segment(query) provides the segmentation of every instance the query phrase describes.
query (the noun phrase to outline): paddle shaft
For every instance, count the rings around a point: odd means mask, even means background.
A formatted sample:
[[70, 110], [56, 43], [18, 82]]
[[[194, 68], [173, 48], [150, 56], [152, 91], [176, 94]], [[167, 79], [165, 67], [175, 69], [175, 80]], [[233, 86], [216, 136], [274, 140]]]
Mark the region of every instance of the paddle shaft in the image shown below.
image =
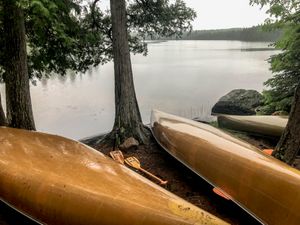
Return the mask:
[[137, 158], [133, 157], [130, 157], [125, 159], [126, 164], [127, 164], [132, 167], [141, 171], [151, 177], [155, 179], [160, 182], [160, 185], [164, 185], [168, 183], [168, 181], [165, 181], [161, 179], [149, 172], [142, 168], [140, 162]]
[[156, 176], [144, 169], [140, 167], [138, 169], [144, 173], [160, 182], [161, 185], [167, 184], [167, 181], [165, 181]]

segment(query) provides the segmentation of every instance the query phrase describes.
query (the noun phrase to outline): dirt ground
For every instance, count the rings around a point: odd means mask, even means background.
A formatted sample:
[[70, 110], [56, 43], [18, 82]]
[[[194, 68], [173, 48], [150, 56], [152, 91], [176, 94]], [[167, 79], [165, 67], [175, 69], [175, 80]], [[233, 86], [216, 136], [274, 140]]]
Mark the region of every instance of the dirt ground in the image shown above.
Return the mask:
[[[136, 150], [132, 150], [125, 152], [123, 150], [124, 157], [134, 156], [139, 159], [143, 168], [164, 180], [168, 180], [168, 184], [164, 187], [168, 190], [195, 205], [232, 224], [236, 225], [241, 224], [250, 225], [260, 224], [251, 216], [231, 201], [223, 199], [223, 198], [217, 195], [212, 191], [213, 187], [197, 175], [175, 159], [166, 152], [152, 139], [150, 146], [141, 146]], [[110, 147], [98, 145], [99, 146], [92, 146], [108, 156], [112, 148]], [[134, 169], [133, 170], [146, 177], [144, 174]]]
[[[261, 224], [238, 206], [229, 200], [226, 200], [212, 192], [212, 186], [184, 166], [172, 157], [152, 140], [150, 146], [141, 146], [136, 150], [132, 150], [125, 152], [123, 152], [125, 157], [134, 156], [139, 159], [143, 168], [163, 179], [168, 180], [168, 184], [164, 187], [171, 192], [179, 196], [195, 205], [232, 224], [236, 225], [241, 224], [250, 225]], [[0, 225], [34, 225], [36, 224], [13, 210], [2, 203], [0, 203]], [[232, 134], [252, 144], [261, 149], [274, 148], [276, 141], [269, 140], [246, 135], [234, 131]], [[98, 145], [93, 141], [89, 142], [87, 139], [85, 142], [108, 156], [112, 148], [110, 147]]]

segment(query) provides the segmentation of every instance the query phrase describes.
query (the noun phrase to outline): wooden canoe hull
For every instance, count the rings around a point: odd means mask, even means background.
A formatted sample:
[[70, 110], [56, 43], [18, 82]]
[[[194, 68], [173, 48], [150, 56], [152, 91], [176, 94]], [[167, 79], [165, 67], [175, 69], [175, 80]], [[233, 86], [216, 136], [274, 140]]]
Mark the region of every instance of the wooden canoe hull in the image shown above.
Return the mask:
[[150, 225], [163, 224], [170, 225], [181, 224], [185, 225], [192, 224], [226, 224], [223, 221], [183, 200], [121, 165], [106, 157], [102, 154], [78, 142], [57, 136], [8, 128], [0, 128], [0, 199], [15, 209], [42, 224], [64, 225], [68, 224], [77, 225], [134, 225], [143, 224]]
[[173, 156], [210, 183], [215, 187], [221, 189], [224, 194], [230, 198], [263, 224], [281, 225], [285, 224], [294, 225], [299, 224], [300, 218], [300, 172], [297, 170], [271, 157], [264, 154], [258, 149], [211, 126], [157, 111], [153, 111], [151, 121], [152, 132], [160, 145]]
[[218, 117], [218, 122], [219, 126], [225, 128], [240, 131], [246, 132], [259, 135], [270, 137], [280, 137], [284, 130], [286, 126], [288, 121], [288, 117], [282, 116], [241, 116], [225, 115], [221, 115], [219, 116]]

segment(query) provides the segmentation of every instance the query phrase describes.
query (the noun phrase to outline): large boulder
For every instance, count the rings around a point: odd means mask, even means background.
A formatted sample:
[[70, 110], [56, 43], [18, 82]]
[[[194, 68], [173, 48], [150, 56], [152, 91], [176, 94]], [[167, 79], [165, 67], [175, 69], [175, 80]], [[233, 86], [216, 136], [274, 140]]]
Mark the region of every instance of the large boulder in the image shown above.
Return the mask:
[[258, 92], [255, 90], [236, 89], [224, 96], [213, 106], [212, 111], [213, 114], [221, 114], [242, 115], [254, 115], [256, 114], [255, 109], [262, 104], [263, 100], [263, 96]]

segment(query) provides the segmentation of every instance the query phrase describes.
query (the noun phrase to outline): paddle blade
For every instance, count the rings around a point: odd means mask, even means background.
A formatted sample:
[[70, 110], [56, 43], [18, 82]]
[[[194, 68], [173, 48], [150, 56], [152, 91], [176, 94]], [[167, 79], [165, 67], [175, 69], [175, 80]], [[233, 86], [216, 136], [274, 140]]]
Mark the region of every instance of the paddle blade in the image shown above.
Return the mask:
[[140, 163], [138, 159], [134, 157], [129, 157], [125, 159], [125, 163], [130, 166], [134, 168], [139, 169], [141, 168]]
[[110, 155], [113, 159], [114, 160], [118, 162], [119, 163], [124, 165], [124, 158], [123, 153], [119, 150], [115, 150], [117, 151], [112, 151], [111, 150]]

